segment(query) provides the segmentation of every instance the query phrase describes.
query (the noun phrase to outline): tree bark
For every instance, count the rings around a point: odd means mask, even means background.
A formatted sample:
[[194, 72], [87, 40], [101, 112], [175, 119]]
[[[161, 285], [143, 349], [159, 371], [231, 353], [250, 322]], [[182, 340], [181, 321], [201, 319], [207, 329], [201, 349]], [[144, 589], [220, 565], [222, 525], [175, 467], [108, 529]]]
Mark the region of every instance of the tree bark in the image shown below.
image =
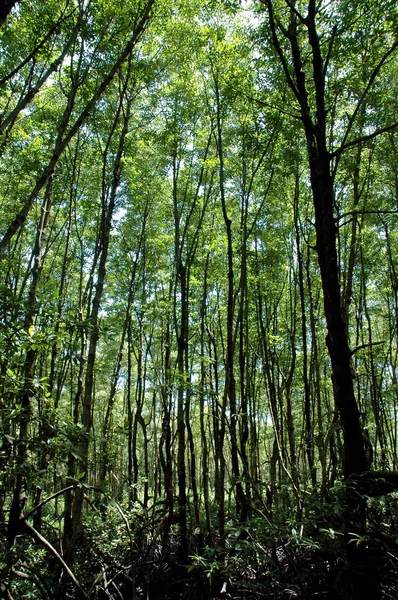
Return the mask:
[[1, 5], [0, 6], [0, 26], [3, 25], [11, 11], [14, 7], [20, 0], [3, 0]]

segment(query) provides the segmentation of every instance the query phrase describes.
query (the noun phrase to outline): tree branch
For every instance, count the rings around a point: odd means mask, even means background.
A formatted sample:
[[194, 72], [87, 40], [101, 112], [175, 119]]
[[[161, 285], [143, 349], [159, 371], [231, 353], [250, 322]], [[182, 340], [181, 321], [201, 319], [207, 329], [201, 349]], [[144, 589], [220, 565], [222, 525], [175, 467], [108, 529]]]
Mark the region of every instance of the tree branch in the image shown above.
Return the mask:
[[[361, 138], [347, 144], [346, 141], [350, 133], [359, 111], [368, 93], [381, 69], [384, 64], [398, 47], [398, 41], [396, 41], [386, 53], [382, 57], [379, 62], [375, 67], [364, 90], [357, 103], [356, 107], [349, 120], [340, 149], [339, 149], [331, 155], [337, 157], [335, 169], [336, 171], [339, 159], [343, 151], [349, 147], [355, 145], [361, 141], [367, 141], [385, 131], [389, 131], [391, 128], [386, 128], [382, 130], [376, 130], [380, 133], [376, 132], [372, 135]], [[397, 122], [392, 128], [398, 126]]]
[[383, 215], [386, 214], [398, 214], [398, 210], [354, 210], [344, 213], [337, 218], [336, 219], [337, 222], [349, 216], [354, 216], [369, 214]]
[[337, 26], [336, 24], [333, 28], [332, 33], [330, 40], [327, 54], [324, 62], [323, 71], [323, 77], [325, 77], [327, 73], [328, 66], [330, 61], [332, 51], [334, 43], [337, 33]]
[[18, 230], [25, 222], [32, 206], [36, 198], [48, 179], [52, 176], [59, 158], [94, 109], [97, 103], [141, 38], [148, 24], [150, 16], [155, 0], [148, 0], [143, 11], [142, 17], [137, 24], [128, 42], [108, 73], [105, 76], [91, 98], [87, 103], [74, 123], [64, 137], [60, 142], [49, 163], [36, 183], [33, 192], [29, 195], [20, 211], [13, 220], [9, 226], [0, 242], [0, 261], [3, 257], [4, 253], [12, 238]]
[[307, 109], [304, 102], [302, 99], [299, 91], [293, 80], [289, 71], [288, 65], [281, 47], [279, 41], [278, 36], [276, 30], [276, 26], [274, 17], [273, 8], [271, 0], [263, 0], [265, 4], [268, 11], [269, 21], [272, 37], [272, 42], [275, 48], [281, 62], [286, 78], [287, 82], [289, 86], [296, 98], [303, 112]]
[[296, 9], [295, 4], [290, 0], [285, 0], [285, 2], [292, 12], [297, 16], [301, 23], [306, 25], [307, 23], [307, 18], [302, 16], [300, 12]]
[[33, 514], [43, 506], [50, 501], [70, 490], [75, 488], [79, 486], [76, 485], [76, 483], [56, 492], [38, 504], [32, 509], [24, 516], [25, 519], [29, 517]]
[[377, 345], [381, 345], [385, 343], [384, 339], [383, 341], [379, 341], [375, 342], [367, 343], [357, 346], [357, 347], [350, 351], [350, 356], [352, 356], [358, 351], [365, 348], [372, 347]]
[[67, 20], [75, 13], [77, 9], [75, 7], [70, 13], [65, 16], [61, 16], [58, 20], [39, 43], [35, 46], [29, 55], [16, 67], [10, 72], [1, 79], [0, 80], [0, 86], [4, 85], [8, 81], [15, 75], [27, 64], [32, 60], [39, 51], [51, 37], [58, 27]]
[[362, 496], [365, 495], [369, 497], [380, 497], [385, 496], [397, 490], [398, 490], [398, 471], [371, 471], [360, 474], [354, 474], [347, 482], [356, 492]]
[[[348, 149], [361, 143], [365, 143], [373, 139], [382, 134], [393, 130], [398, 127], [398, 121], [386, 127], [377, 129], [372, 133], [358, 138], [341, 146], [337, 150], [330, 154], [331, 158], [335, 158], [339, 159], [342, 153]], [[337, 167], [337, 163], [335, 169], [335, 171]]]

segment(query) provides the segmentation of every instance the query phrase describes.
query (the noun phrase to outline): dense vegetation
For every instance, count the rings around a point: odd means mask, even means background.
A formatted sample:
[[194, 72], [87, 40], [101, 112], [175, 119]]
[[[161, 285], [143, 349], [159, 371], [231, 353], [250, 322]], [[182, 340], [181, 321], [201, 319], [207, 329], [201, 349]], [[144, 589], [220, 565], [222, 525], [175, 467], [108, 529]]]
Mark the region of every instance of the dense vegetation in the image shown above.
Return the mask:
[[0, 13], [0, 599], [309, 598], [385, 599], [398, 596], [398, 227], [398, 9], [394, 0], [248, 0], [234, 3], [226, 0], [25, 0], [3, 2]]

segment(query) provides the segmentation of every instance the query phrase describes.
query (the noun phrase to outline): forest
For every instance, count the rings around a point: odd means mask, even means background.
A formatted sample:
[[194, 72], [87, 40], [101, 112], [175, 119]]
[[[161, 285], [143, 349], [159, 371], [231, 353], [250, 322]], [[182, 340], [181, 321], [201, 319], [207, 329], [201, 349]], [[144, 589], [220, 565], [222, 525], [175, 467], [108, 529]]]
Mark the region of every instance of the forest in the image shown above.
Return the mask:
[[398, 7], [395, 0], [4, 0], [0, 1], [0, 598], [6, 600], [248, 600], [395, 600], [398, 596]]

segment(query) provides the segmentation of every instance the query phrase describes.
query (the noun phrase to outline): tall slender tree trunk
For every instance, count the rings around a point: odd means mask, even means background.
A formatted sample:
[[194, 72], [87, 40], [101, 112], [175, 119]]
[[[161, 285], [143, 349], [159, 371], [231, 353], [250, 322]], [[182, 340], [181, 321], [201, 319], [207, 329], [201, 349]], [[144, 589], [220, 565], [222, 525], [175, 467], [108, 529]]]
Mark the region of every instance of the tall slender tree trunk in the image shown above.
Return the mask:
[[[174, 493], [173, 470], [172, 441], [171, 404], [171, 338], [170, 315], [166, 315], [167, 320], [165, 328], [164, 338], [162, 341], [163, 373], [162, 390], [162, 406], [163, 410], [162, 421], [162, 432], [159, 444], [159, 452], [163, 473], [166, 511], [167, 511], [162, 525], [162, 541], [163, 551], [167, 557], [170, 554], [169, 541], [170, 528], [174, 521]], [[169, 292], [169, 302], [172, 294], [172, 282], [170, 279]]]
[[236, 383], [234, 369], [235, 347], [235, 279], [233, 257], [232, 221], [228, 215], [225, 187], [225, 178], [221, 99], [218, 73], [213, 70], [214, 89], [216, 101], [216, 143], [219, 162], [219, 183], [221, 208], [224, 221], [227, 240], [227, 275], [228, 276], [226, 338], [225, 375], [224, 402], [228, 402], [230, 416], [229, 429], [231, 444], [231, 459], [232, 471], [236, 493], [236, 513], [242, 515], [247, 509], [247, 499], [244, 492], [240, 476], [239, 458], [237, 432], [237, 422], [238, 418], [237, 411]]
[[[26, 352], [22, 374], [23, 378], [23, 384], [20, 398], [21, 412], [19, 424], [19, 435], [17, 457], [17, 475], [10, 510], [7, 535], [9, 546], [13, 545], [19, 529], [21, 512], [26, 498], [22, 499], [22, 492], [27, 479], [26, 464], [28, 456], [28, 428], [31, 420], [32, 408], [32, 400], [35, 393], [35, 386], [34, 382], [35, 370], [38, 353], [38, 348], [33, 342]], [[33, 252], [33, 264], [25, 317], [24, 329], [28, 336], [33, 336], [35, 319], [37, 314], [37, 293], [43, 267], [43, 256], [46, 243], [48, 221], [52, 199], [52, 182], [50, 181], [47, 186], [42, 205], [41, 214], [37, 231], [35, 245]]]
[[209, 253], [206, 257], [203, 284], [203, 289], [200, 310], [200, 346], [201, 362], [200, 390], [199, 395], [201, 444], [202, 448], [202, 476], [203, 496], [206, 521], [206, 534], [207, 542], [210, 543], [212, 529], [209, 484], [209, 452], [207, 436], [206, 423], [208, 416], [208, 411], [209, 407], [205, 405], [206, 377], [205, 350], [205, 322], [207, 314], [206, 306], [208, 281], [208, 275]]
[[299, 205], [299, 176], [296, 172], [295, 182], [294, 203], [294, 216], [295, 238], [298, 267], [298, 281], [300, 298], [301, 318], [302, 347], [303, 351], [303, 373], [304, 395], [304, 410], [305, 432], [305, 450], [307, 457], [310, 473], [312, 486], [315, 488], [317, 483], [316, 471], [314, 464], [314, 444], [313, 409], [311, 400], [309, 376], [308, 375], [308, 358], [307, 325], [306, 300], [305, 295], [305, 280], [303, 260], [300, 238]]
[[[327, 333], [326, 342], [330, 358], [335, 406], [340, 416], [344, 441], [343, 472], [346, 480], [365, 471], [367, 464], [359, 412], [355, 396], [351, 367], [351, 355], [342, 308], [337, 247], [337, 230], [334, 215], [334, 184], [332, 170], [332, 156], [328, 150], [327, 129], [327, 112], [325, 104], [326, 69], [316, 25], [316, 0], [310, 0], [304, 23], [311, 55], [312, 69], [312, 83], [314, 87], [315, 107], [312, 114], [297, 26], [298, 18], [294, 1], [290, 11], [290, 21], [287, 29], [282, 31], [290, 46], [290, 54], [294, 76], [289, 69], [287, 53], [282, 49], [279, 39], [272, 0], [266, 0], [273, 44], [278, 55], [288, 83], [297, 101], [306, 138], [311, 187], [315, 215], [316, 249], [321, 278]], [[371, 585], [367, 573], [365, 544], [347, 543], [347, 557], [353, 566], [351, 573], [356, 597], [369, 598], [371, 593], [375, 598], [380, 592], [376, 585]], [[362, 534], [365, 518], [365, 500], [359, 501], [349, 486], [347, 492], [347, 507], [352, 523], [351, 529]]]
[[344, 444], [344, 473], [347, 480], [353, 473], [360, 473], [367, 467], [358, 409], [355, 397], [352, 377], [350, 369], [350, 353], [344, 319], [342, 313], [338, 260], [336, 246], [337, 232], [334, 214], [334, 188], [331, 167], [331, 156], [327, 148], [326, 113], [325, 104], [325, 71], [315, 21], [316, 11], [315, 2], [310, 0], [306, 24], [312, 55], [313, 81], [315, 86], [316, 112], [314, 121], [311, 115], [304, 70], [298, 38], [296, 13], [291, 9], [290, 23], [286, 34], [290, 44], [295, 76], [294, 81], [286, 65], [286, 57], [280, 45], [271, 1], [267, 1], [268, 12], [273, 42], [284, 68], [288, 82], [299, 103], [306, 138], [313, 202], [315, 213], [316, 247], [321, 277], [324, 300], [324, 311], [328, 332], [326, 341], [331, 361], [335, 403], [343, 424]]
[[[79, 471], [84, 482], [88, 482], [90, 436], [93, 419], [93, 404], [94, 374], [97, 346], [100, 334], [99, 329], [99, 313], [104, 287], [113, 213], [115, 205], [117, 191], [121, 175], [121, 165], [130, 116], [131, 102], [130, 97], [123, 115], [123, 125], [120, 134], [118, 148], [112, 170], [112, 179], [109, 191], [106, 185], [107, 162], [108, 150], [119, 120], [128, 85], [129, 77], [126, 75], [116, 115], [109, 135], [106, 149], [104, 154], [102, 207], [99, 243], [100, 253], [95, 290], [90, 313], [90, 331], [88, 341], [88, 346], [82, 406], [81, 423], [84, 429], [84, 433], [81, 437], [79, 445]], [[72, 535], [70, 541], [71, 547], [79, 543], [83, 536], [82, 512], [83, 508], [84, 489], [82, 485], [75, 490], [72, 511]]]

